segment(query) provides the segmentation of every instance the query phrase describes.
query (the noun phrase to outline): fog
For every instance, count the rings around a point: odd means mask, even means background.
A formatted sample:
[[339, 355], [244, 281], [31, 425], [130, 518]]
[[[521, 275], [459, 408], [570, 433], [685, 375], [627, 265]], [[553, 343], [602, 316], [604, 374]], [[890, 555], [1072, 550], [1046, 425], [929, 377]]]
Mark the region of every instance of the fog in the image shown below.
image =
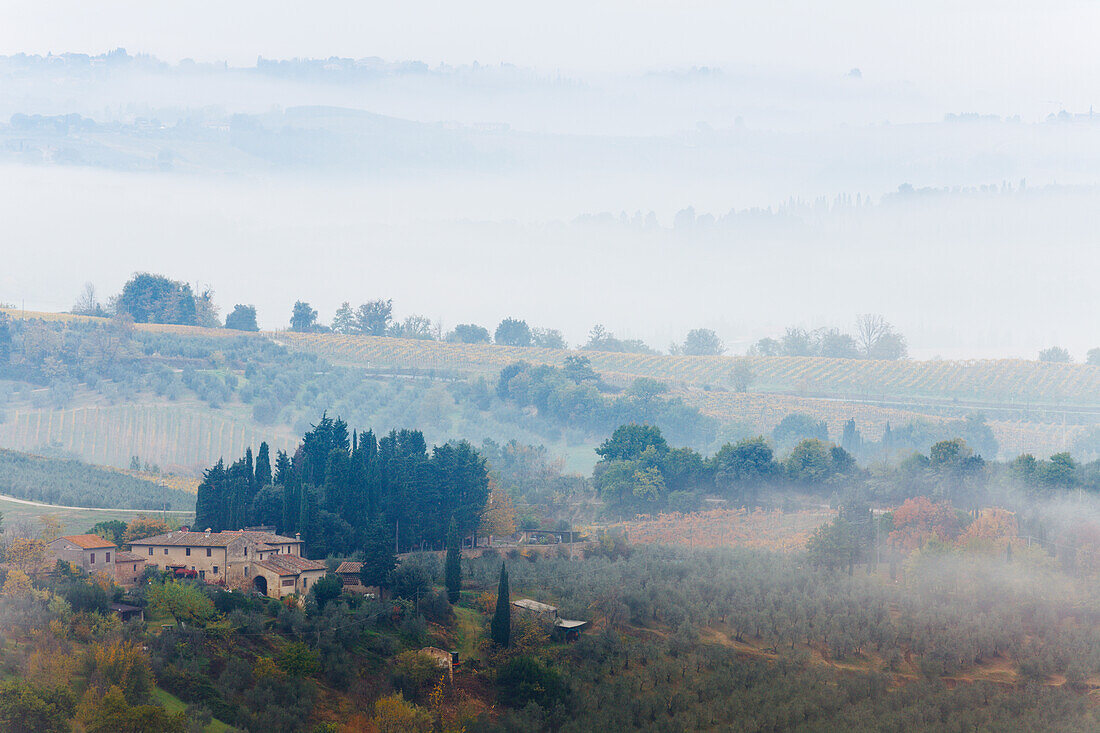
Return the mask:
[[[736, 10], [698, 2], [686, 13], [671, 4], [557, 8], [554, 16], [532, 18], [510, 6], [349, 9], [330, 4], [270, 13], [249, 2], [223, 9], [202, 3], [174, 10], [117, 2], [91, 16], [81, 5], [14, 9], [0, 36], [0, 137], [0, 216], [4, 220], [0, 301], [41, 310], [68, 309], [86, 281], [107, 297], [135, 271], [150, 270], [214, 289], [223, 316], [236, 303], [254, 303], [263, 328], [285, 328], [294, 300], [309, 300], [327, 323], [340, 302], [392, 296], [397, 315], [422, 314], [447, 326], [472, 321], [491, 328], [507, 315], [561, 330], [577, 344], [595, 323], [662, 349], [694, 327], [713, 327], [735, 353], [789, 325], [850, 327], [857, 313], [881, 312], [906, 335], [912, 357], [1034, 357], [1040, 348], [1061, 344], [1080, 360], [1096, 343], [1100, 129], [1089, 96], [1097, 70], [1083, 30], [1095, 8], [1064, 2], [1039, 12], [1014, 7], [850, 3], [836, 10], [792, 2]], [[34, 57], [49, 52], [94, 55]]]

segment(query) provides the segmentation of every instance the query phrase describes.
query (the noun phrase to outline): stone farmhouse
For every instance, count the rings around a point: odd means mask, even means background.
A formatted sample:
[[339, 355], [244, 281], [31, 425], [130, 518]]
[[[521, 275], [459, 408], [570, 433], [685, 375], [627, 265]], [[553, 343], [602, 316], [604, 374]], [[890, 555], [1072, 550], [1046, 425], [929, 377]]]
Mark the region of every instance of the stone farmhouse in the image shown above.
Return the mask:
[[295, 555], [284, 554], [271, 556], [254, 564], [252, 584], [254, 589], [270, 597], [277, 598], [297, 593], [305, 594], [311, 586], [324, 577], [327, 572], [327, 565], [323, 562], [311, 560]]
[[191, 571], [205, 581], [236, 588], [251, 588], [275, 598], [306, 590], [326, 573], [324, 563], [301, 558], [301, 536], [287, 537], [264, 531], [244, 530], [212, 532], [208, 529], [203, 532], [177, 531], [131, 542], [132, 553], [144, 558], [147, 565], [170, 571]]
[[83, 534], [59, 537], [46, 545], [54, 560], [64, 560], [88, 573], [104, 572], [114, 575], [117, 545], [95, 534]]

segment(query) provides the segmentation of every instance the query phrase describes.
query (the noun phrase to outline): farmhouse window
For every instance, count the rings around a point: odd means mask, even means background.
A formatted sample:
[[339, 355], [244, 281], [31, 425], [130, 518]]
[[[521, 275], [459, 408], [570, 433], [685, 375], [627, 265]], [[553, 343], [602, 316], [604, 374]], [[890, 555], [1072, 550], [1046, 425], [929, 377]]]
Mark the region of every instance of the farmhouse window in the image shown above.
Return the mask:
[[206, 556], [211, 558], [212, 552], [211, 548], [206, 548]]
[[152, 556], [154, 553], [154, 549], [151, 545], [148, 549], [148, 555]]
[[293, 578], [282, 579], [282, 587], [293, 587], [295, 584], [295, 579]]
[[213, 566], [213, 574], [216, 575], [218, 574], [218, 566]]
[[93, 552], [94, 553], [90, 553], [90, 564], [95, 564], [96, 560], [95, 559], [95, 553]]
[[185, 554], [186, 556], [190, 556], [191, 554], [191, 548], [189, 547], [187, 548], [185, 548]]
[[109, 551], [105, 553], [105, 562], [110, 564], [111, 560], [111, 555]]

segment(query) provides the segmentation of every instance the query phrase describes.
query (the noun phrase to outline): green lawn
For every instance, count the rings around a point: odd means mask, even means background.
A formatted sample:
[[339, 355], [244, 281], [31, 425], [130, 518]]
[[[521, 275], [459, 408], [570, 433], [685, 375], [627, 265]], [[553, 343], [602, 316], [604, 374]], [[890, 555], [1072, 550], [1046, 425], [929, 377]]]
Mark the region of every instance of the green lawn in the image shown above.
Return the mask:
[[[61, 521], [63, 534], [83, 533], [99, 522], [115, 519], [128, 522], [132, 520], [140, 514], [158, 516], [157, 512], [149, 511], [73, 509], [33, 506], [0, 498], [0, 511], [3, 515], [3, 525], [9, 528], [21, 522], [37, 523], [39, 517], [45, 514], [54, 515]], [[179, 514], [166, 515], [185, 524], [190, 523], [191, 516]]]
[[455, 604], [454, 611], [456, 616], [455, 627], [455, 637], [460, 660], [465, 661], [471, 659], [480, 659], [479, 643], [483, 634], [483, 616], [476, 610]]
[[[187, 705], [181, 700], [170, 693], [160, 688], [154, 688], [152, 695], [154, 702], [162, 706], [171, 713], [181, 712], [185, 711]], [[232, 730], [232, 727], [214, 718], [211, 723], [206, 727], [206, 733], [221, 733]]]

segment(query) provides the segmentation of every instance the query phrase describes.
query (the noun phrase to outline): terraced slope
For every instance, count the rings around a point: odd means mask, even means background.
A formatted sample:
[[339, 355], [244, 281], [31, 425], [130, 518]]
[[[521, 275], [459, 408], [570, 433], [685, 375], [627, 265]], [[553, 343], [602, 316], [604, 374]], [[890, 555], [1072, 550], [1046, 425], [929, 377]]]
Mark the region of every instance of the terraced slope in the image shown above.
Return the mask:
[[[732, 383], [732, 370], [739, 360], [747, 361], [755, 374], [752, 391], [857, 399], [899, 399], [980, 405], [1006, 405], [1025, 409], [1044, 408], [1058, 409], [1079, 408], [1100, 411], [1100, 368], [1077, 364], [1056, 364], [1019, 360], [925, 361], [881, 361], [795, 357], [705, 357], [628, 354], [584, 351], [598, 372], [613, 375], [650, 377], [676, 384], [728, 388]], [[491, 373], [519, 359], [537, 363], [561, 364], [566, 356], [577, 352], [550, 349], [458, 344], [380, 337], [278, 332], [269, 335], [289, 347], [317, 354], [335, 363], [381, 369], [405, 369]]]
[[225, 413], [172, 404], [132, 404], [89, 406], [63, 410], [40, 409], [12, 412], [0, 427], [0, 447], [29, 452], [57, 449], [77, 456], [89, 463], [128, 468], [132, 456], [175, 472], [192, 474], [224, 457], [238, 456], [249, 446], [258, 446], [261, 441], [268, 440], [273, 450], [292, 450], [296, 443], [290, 435], [233, 417]]

